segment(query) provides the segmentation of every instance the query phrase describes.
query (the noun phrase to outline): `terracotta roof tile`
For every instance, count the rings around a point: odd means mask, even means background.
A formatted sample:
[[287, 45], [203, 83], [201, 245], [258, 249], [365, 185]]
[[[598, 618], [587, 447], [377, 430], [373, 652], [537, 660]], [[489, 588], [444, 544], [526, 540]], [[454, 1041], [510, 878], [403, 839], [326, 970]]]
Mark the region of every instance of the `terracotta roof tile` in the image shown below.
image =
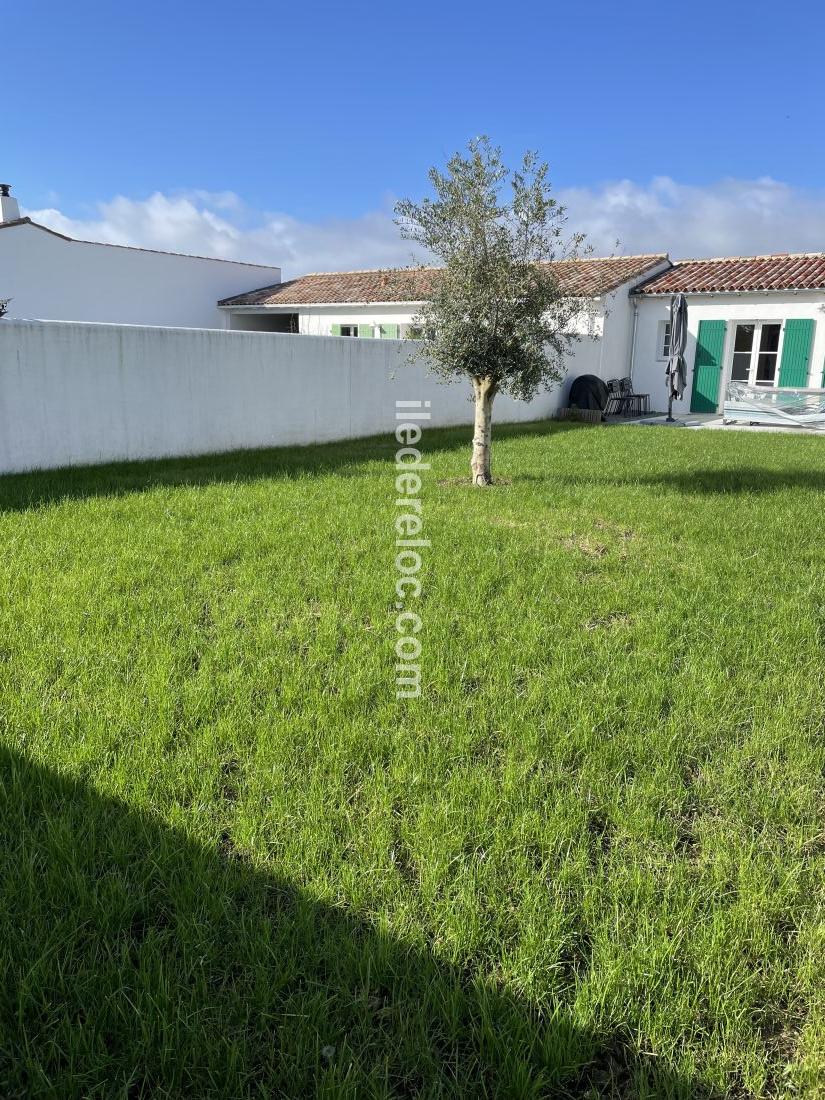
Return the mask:
[[[324, 304], [352, 304], [394, 302], [414, 303], [424, 301], [430, 296], [439, 272], [438, 268], [419, 268], [319, 273], [309, 275], [221, 300], [219, 306], [282, 306]], [[594, 297], [613, 289], [632, 278], [640, 276], [667, 260], [666, 254], [646, 254], [642, 255], [560, 261], [552, 265], [563, 287], [573, 296]]]
[[750, 291], [820, 289], [825, 288], [825, 253], [778, 253], [751, 257], [725, 257], [678, 261], [672, 267], [635, 289], [633, 293], [643, 295], [683, 293], [744, 292]]

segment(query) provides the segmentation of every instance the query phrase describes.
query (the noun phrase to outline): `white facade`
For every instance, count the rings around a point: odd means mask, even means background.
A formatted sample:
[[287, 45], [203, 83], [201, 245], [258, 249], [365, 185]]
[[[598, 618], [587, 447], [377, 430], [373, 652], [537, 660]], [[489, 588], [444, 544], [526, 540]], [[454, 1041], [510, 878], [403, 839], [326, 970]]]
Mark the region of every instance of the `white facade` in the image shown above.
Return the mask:
[[0, 223], [0, 298], [10, 298], [7, 317], [193, 327], [224, 327], [225, 317], [216, 304], [219, 299], [248, 290], [252, 286], [280, 281], [280, 268], [73, 240], [29, 221]]
[[[403, 338], [407, 335], [423, 303], [366, 303], [353, 303], [283, 306], [221, 306], [222, 311], [226, 314], [226, 327], [235, 330], [268, 331], [288, 319], [297, 318], [297, 333], [320, 336], [340, 335], [339, 327], [367, 326], [372, 329], [372, 338]], [[624, 313], [628, 308], [626, 302], [628, 291], [634, 284], [630, 282], [611, 294], [584, 304], [580, 315], [575, 322], [575, 329], [582, 335], [600, 335], [603, 330], [606, 313]]]
[[[633, 286], [670, 266], [666, 260], [635, 279], [630, 280], [599, 298], [583, 302], [582, 309], [575, 323], [575, 330], [583, 339], [582, 344], [575, 344], [566, 364], [566, 376], [559, 392], [566, 394], [573, 379], [583, 373], [594, 374], [606, 381], [628, 375], [633, 325], [633, 307], [629, 294]], [[297, 333], [319, 336], [338, 335], [341, 328], [358, 328], [361, 337], [361, 326], [369, 326], [373, 339], [392, 339], [407, 336], [421, 303], [359, 303], [361, 304], [273, 306], [223, 306], [229, 329], [260, 330], [265, 327], [282, 325], [289, 317], [297, 319]]]
[[[784, 321], [791, 319], [811, 319], [814, 323], [807, 386], [821, 387], [825, 368], [825, 291], [772, 291], [706, 294], [687, 294], [688, 310], [688, 339], [685, 357], [688, 369], [688, 385], [684, 400], [675, 407], [680, 413], [690, 410], [699, 324], [704, 320], [726, 321], [725, 339], [719, 393], [719, 405], [724, 399], [725, 388], [731, 373], [736, 324], [750, 322], [781, 322], [782, 327], [777, 357], [781, 362], [784, 336]], [[665, 360], [662, 347], [664, 325], [669, 319], [670, 295], [646, 297], [641, 295], [633, 299], [631, 307], [638, 310], [632, 366], [630, 372], [635, 391], [651, 393], [651, 408], [661, 410], [666, 408]]]
[[[294, 319], [297, 323], [292, 331], [305, 335], [326, 336], [335, 335], [334, 326], [363, 325], [372, 325], [374, 338], [401, 338], [408, 334], [409, 327], [417, 310], [413, 303], [395, 303], [386, 305], [378, 303], [281, 307], [264, 306], [248, 307], [221, 307], [226, 327], [232, 330], [261, 331], [281, 331]], [[398, 337], [390, 336], [387, 325], [398, 326]]]
[[332, 335], [334, 325], [364, 324], [373, 326], [374, 336], [378, 338], [387, 336], [387, 326], [399, 326], [399, 338], [407, 335], [411, 323], [417, 311], [415, 304], [398, 304], [382, 305], [373, 303], [360, 306], [355, 305], [332, 307], [320, 307], [303, 306], [299, 315], [299, 332], [314, 335]]
[[[414, 354], [414, 345], [396, 340], [352, 339], [249, 332], [9, 320], [0, 321], [0, 473], [91, 463], [226, 451], [236, 449], [311, 443], [395, 432], [395, 400], [430, 402], [431, 426], [466, 425], [469, 440], [474, 416], [468, 383], [442, 384]], [[495, 401], [495, 421], [524, 421], [551, 416], [564, 399], [563, 387], [527, 403], [500, 396]], [[575, 373], [591, 372], [598, 364], [600, 342], [587, 337], [576, 346]]]

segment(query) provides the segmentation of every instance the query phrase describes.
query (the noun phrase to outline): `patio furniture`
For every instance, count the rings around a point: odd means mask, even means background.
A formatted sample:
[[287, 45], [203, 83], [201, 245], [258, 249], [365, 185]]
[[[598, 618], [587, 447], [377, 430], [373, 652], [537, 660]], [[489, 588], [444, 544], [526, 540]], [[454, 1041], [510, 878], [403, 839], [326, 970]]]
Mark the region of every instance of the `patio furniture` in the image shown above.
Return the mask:
[[605, 415], [617, 415], [626, 417], [647, 415], [650, 410], [650, 394], [633, 392], [632, 381], [629, 377], [619, 379], [612, 379], [607, 382], [608, 392], [608, 402], [605, 411]]
[[620, 380], [620, 388], [621, 394], [624, 400], [622, 415], [627, 417], [644, 415], [649, 412], [649, 394], [637, 393], [633, 391], [631, 378], [627, 377]]
[[732, 381], [727, 385], [722, 415], [724, 424], [767, 425], [777, 427], [790, 427], [825, 430], [825, 387], [808, 387], [795, 389], [753, 386], [737, 381]]
[[605, 416], [619, 415], [624, 402], [624, 398], [621, 391], [619, 379], [612, 379], [607, 381], [608, 399], [604, 410]]

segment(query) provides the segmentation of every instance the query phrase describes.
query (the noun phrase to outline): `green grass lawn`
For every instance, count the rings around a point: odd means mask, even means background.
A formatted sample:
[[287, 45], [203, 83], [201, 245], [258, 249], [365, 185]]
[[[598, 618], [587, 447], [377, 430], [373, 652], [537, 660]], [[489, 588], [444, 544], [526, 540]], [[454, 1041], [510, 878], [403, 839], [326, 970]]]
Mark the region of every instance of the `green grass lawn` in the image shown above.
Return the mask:
[[0, 1096], [72, 1098], [257, 1097], [812, 1097], [825, 1095], [825, 736], [825, 441], [803, 436], [538, 425], [496, 428], [494, 472], [511, 480], [484, 492], [454, 483], [468, 471], [468, 431], [428, 432], [421, 444], [433, 466], [426, 479], [421, 699], [394, 700], [394, 444], [392, 439], [0, 479], [0, 964]]

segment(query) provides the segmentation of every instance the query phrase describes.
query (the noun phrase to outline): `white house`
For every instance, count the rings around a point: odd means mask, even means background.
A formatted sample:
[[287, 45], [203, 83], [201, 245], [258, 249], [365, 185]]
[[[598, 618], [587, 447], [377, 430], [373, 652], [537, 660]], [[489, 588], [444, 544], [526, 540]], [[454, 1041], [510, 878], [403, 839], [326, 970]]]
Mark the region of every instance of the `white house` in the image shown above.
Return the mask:
[[72, 239], [20, 215], [18, 205], [7, 184], [0, 184], [0, 298], [10, 298], [7, 316], [46, 320], [89, 321], [144, 325], [215, 328], [223, 327], [224, 318], [215, 301], [266, 281], [278, 283], [281, 269], [275, 267]]
[[664, 374], [669, 348], [669, 306], [672, 294], [682, 292], [687, 296], [689, 336], [686, 357], [689, 369], [688, 392], [691, 412], [712, 413], [720, 410], [728, 381], [741, 381], [762, 387], [801, 388], [825, 386], [825, 253], [781, 254], [746, 257], [728, 257], [679, 261], [631, 290], [634, 340], [627, 373], [632, 376], [635, 390], [664, 393]]
[[[378, 270], [312, 274], [223, 299], [217, 304], [226, 315], [228, 328], [294, 332], [312, 335], [396, 339], [409, 334], [410, 326], [438, 276], [438, 268], [393, 271]], [[568, 380], [580, 373], [594, 373], [605, 379], [626, 375], [630, 352], [633, 311], [628, 292], [638, 284], [671, 266], [665, 253], [559, 261], [553, 265], [562, 287], [583, 303], [578, 323], [580, 335], [595, 338], [576, 346], [568, 364]]]
[[[583, 302], [579, 331], [598, 338], [598, 354], [578, 352], [568, 363], [568, 380], [585, 371], [607, 379], [631, 376], [635, 391], [649, 393], [651, 409], [663, 409], [666, 400], [665, 369], [669, 352], [669, 307], [672, 294], [682, 291], [688, 298], [689, 335], [686, 356], [689, 369], [689, 409], [702, 414], [720, 410], [728, 381], [735, 380], [766, 387], [804, 388], [825, 386], [825, 254], [780, 254], [673, 262], [663, 253], [559, 262], [556, 266], [561, 284]], [[368, 338], [397, 338], [408, 334], [411, 322], [430, 292], [438, 269], [410, 271], [361, 271], [313, 274], [227, 298], [217, 304], [227, 316], [227, 327]]]
[[[567, 383], [583, 372], [607, 379], [631, 376], [635, 391], [650, 393], [652, 409], [665, 407], [665, 369], [669, 348], [668, 310], [672, 294], [680, 291], [688, 297], [689, 408], [694, 412], [718, 412], [730, 379], [768, 387], [818, 387], [825, 384], [825, 252], [673, 261], [664, 253], [638, 255], [562, 261], [553, 265], [563, 288], [582, 302], [577, 331], [584, 337], [567, 361]], [[0, 183], [0, 298], [10, 298], [8, 317], [387, 339], [404, 337], [431, 290], [439, 269], [382, 270], [317, 273], [282, 282], [280, 268], [72, 239], [22, 216], [8, 186]], [[557, 396], [564, 403], [565, 386]]]

